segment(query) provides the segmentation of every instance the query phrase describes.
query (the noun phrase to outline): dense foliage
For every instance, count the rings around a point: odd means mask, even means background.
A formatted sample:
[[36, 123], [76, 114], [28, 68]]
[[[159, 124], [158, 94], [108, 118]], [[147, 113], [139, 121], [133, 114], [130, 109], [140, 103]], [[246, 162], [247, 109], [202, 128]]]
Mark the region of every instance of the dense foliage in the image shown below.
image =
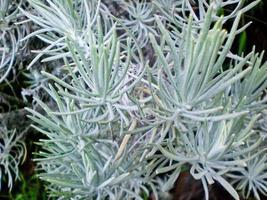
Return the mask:
[[[206, 200], [209, 200], [209, 186], [217, 181], [234, 199], [254, 197], [258, 200], [267, 195], [266, 114], [267, 63], [263, 61], [263, 53], [258, 53], [254, 48], [248, 55], [237, 55], [232, 52], [232, 46], [236, 37], [250, 25], [240, 25], [241, 16], [261, 1], [247, 3], [243, 0], [206, 1], [172, 0], [139, 1], [113, 0], [3, 0], [0, 4], [0, 61], [0, 89], [13, 91], [12, 82], [14, 76], [23, 76], [27, 81], [19, 84], [23, 88], [21, 94], [22, 100], [20, 108], [14, 108], [12, 101], [18, 101], [16, 97], [9, 101], [0, 102], [4, 115], [18, 109], [27, 112], [32, 127], [42, 136], [38, 143], [40, 151], [34, 157], [38, 177], [46, 183], [49, 194], [57, 199], [141, 199], [152, 194], [157, 199], [165, 199], [182, 172], [188, 171], [193, 178], [202, 182]], [[25, 137], [30, 137], [28, 124], [9, 125], [17, 119], [12, 118], [7, 122], [1, 123], [0, 134], [0, 178], [11, 190], [14, 180], [19, 178], [19, 165], [26, 157]], [[222, 11], [230, 8], [229, 14], [221, 16]], [[225, 23], [231, 24], [231, 28], [226, 29]]]

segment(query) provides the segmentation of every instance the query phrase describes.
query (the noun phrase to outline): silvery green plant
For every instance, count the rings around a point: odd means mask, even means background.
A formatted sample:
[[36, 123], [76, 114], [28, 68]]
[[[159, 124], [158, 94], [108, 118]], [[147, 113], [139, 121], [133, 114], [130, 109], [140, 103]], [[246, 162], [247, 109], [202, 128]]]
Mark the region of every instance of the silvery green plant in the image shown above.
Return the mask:
[[233, 104], [237, 110], [244, 109], [250, 110], [252, 112], [261, 112], [262, 110], [262, 115], [264, 116], [264, 112], [263, 110], [266, 109], [266, 103], [267, 99], [263, 95], [265, 94], [267, 83], [267, 73], [266, 75], [267, 67], [267, 63], [262, 63], [263, 55], [264, 51], [260, 55], [253, 50], [251, 53], [251, 56], [249, 60], [249, 65], [253, 66], [252, 70], [247, 74], [245, 75], [244, 80], [240, 80], [235, 83], [233, 87], [229, 90], [229, 95], [232, 96], [233, 102]]
[[[0, 84], [5, 80], [9, 85], [9, 76], [11, 71], [16, 72], [19, 61], [22, 61], [22, 57], [26, 52], [27, 48], [26, 43], [20, 43], [20, 39], [21, 39], [28, 33], [29, 29], [28, 25], [25, 23], [23, 26], [18, 23], [25, 18], [19, 11], [18, 8], [20, 6], [24, 6], [25, 1], [2, 0], [0, 3]], [[6, 127], [7, 115], [11, 113], [10, 109], [18, 105], [11, 105], [12, 101], [18, 102], [17, 97], [10, 96], [1, 91], [0, 97], [1, 107], [1, 111], [6, 111], [5, 105], [10, 112], [3, 113], [5, 114], [0, 113], [1, 117], [0, 130], [0, 190], [7, 188], [12, 189], [14, 181], [19, 179], [19, 165], [25, 158], [26, 154], [26, 150], [25, 145], [23, 141], [23, 133], [17, 133], [17, 131], [12, 128]], [[1, 187], [3, 182], [7, 187]], [[19, 130], [24, 128], [18, 127]], [[10, 86], [10, 87], [12, 91], [12, 86]]]
[[[147, 44], [149, 39], [148, 34], [150, 33], [154, 33], [152, 34], [157, 35], [156, 27], [154, 26], [155, 24], [155, 16], [154, 18], [155, 10], [154, 6], [152, 3], [145, 0], [141, 0], [143, 1], [128, 1], [130, 2], [124, 1], [119, 1], [119, 4], [122, 10], [123, 10], [127, 13], [126, 15], [118, 16], [120, 20], [119, 21], [121, 24], [123, 30], [127, 29], [127, 31], [131, 33], [137, 41], [139, 46], [143, 47]], [[130, 34], [126, 32], [120, 36], [122, 39], [128, 36]]]
[[[232, 159], [259, 147], [262, 141], [261, 137], [253, 136], [254, 144], [244, 149], [243, 144], [254, 135], [260, 134], [252, 129], [259, 115], [255, 115], [254, 104], [260, 110], [265, 106], [261, 98], [264, 93], [266, 81], [265, 73], [259, 71], [266, 71], [266, 65], [261, 65], [261, 58], [252, 52], [240, 61], [236, 61], [230, 68], [223, 71], [223, 67], [238, 27], [239, 13], [229, 34], [223, 31], [221, 19], [210, 29], [212, 8], [208, 11], [202, 30], [196, 39], [192, 33], [192, 27], [191, 22], [182, 34], [184, 39], [177, 45], [159, 19], [157, 21], [163, 37], [159, 47], [154, 36], [151, 36], [151, 41], [158, 59], [151, 70], [151, 82], [159, 87], [153, 87], [151, 92], [157, 106], [150, 109], [151, 114], [155, 116], [157, 122], [162, 120], [162, 125], [156, 128], [153, 137], [157, 146], [145, 156], [155, 158], [150, 165], [156, 167], [152, 174], [171, 172], [170, 178], [164, 187], [167, 191], [172, 188], [174, 183], [179, 176], [182, 166], [187, 164], [191, 165], [190, 173], [196, 179], [201, 179], [208, 200], [208, 184], [212, 184], [217, 180], [235, 199], [239, 199], [238, 194], [224, 177], [227, 172], [233, 170], [238, 166], [246, 166], [246, 160]], [[231, 98], [231, 94], [238, 95], [238, 104], [235, 104]], [[167, 159], [166, 161], [156, 153], [158, 148]], [[249, 114], [251, 121], [246, 121], [245, 114]], [[236, 93], [227, 94], [231, 87]], [[162, 49], [167, 49], [163, 53]]]
[[[171, 189], [172, 185], [179, 175], [182, 166], [188, 164], [190, 167], [190, 174], [197, 180], [201, 180], [205, 193], [206, 199], [209, 199], [208, 184], [212, 184], [217, 181], [220, 184], [232, 195], [234, 199], [239, 199], [238, 194], [230, 183], [226, 181], [225, 174], [238, 169], [236, 168], [246, 166], [246, 159], [238, 157], [259, 147], [261, 143], [261, 138], [257, 137], [254, 144], [246, 147], [243, 144], [252, 133], [250, 129], [251, 125], [244, 128], [244, 130], [235, 131], [233, 126], [235, 126], [235, 121], [231, 120], [230, 122], [216, 122], [200, 123], [198, 127], [195, 128], [196, 134], [193, 129], [186, 132], [180, 132], [174, 128], [170, 131], [172, 137], [165, 140], [158, 146], [160, 150], [168, 161], [166, 166], [163, 165], [155, 169], [155, 173], [171, 172], [169, 179], [163, 187], [167, 190]], [[251, 123], [255, 122], [254, 118]]]
[[[209, 3], [205, 1], [198, 1], [198, 15], [193, 8], [195, 1], [181, 1], [174, 5], [185, 16], [171, 18], [166, 17], [165, 9], [175, 9], [168, 6], [155, 11], [151, 1], [131, 2], [115, 1], [125, 6], [125, 16], [113, 16], [103, 7], [107, 2], [91, 1], [99, 6], [96, 12], [90, 9], [86, 1], [29, 0], [33, 10], [29, 12], [23, 11], [27, 17], [41, 27], [28, 37], [36, 35], [49, 46], [40, 52], [30, 66], [44, 54], [51, 56], [42, 61], [52, 61], [63, 58], [64, 66], [58, 65], [67, 72], [63, 78], [43, 70], [42, 74], [53, 83], [42, 87], [52, 99], [50, 103], [34, 98], [43, 111], [27, 108], [30, 113], [29, 118], [34, 121], [33, 127], [46, 136], [39, 142], [43, 149], [36, 160], [40, 178], [48, 182], [51, 194], [61, 199], [141, 199], [142, 195], [151, 193], [159, 199], [172, 189], [181, 172], [186, 169], [194, 179], [201, 180], [205, 194], [206, 200], [209, 200], [209, 185], [217, 182], [223, 187], [237, 200], [239, 199], [238, 190], [246, 197], [253, 195], [260, 200], [260, 193], [266, 195], [266, 157], [261, 158], [265, 151], [266, 141], [262, 133], [265, 121], [262, 114], [266, 108], [266, 75], [267, 65], [263, 61], [263, 55], [253, 51], [242, 58], [231, 53], [231, 48], [237, 34], [245, 28], [238, 25], [242, 14], [258, 2], [258, 0], [241, 9], [242, 1], [217, 1]], [[219, 10], [230, 4], [237, 4], [237, 8], [229, 16], [221, 17], [217, 15]], [[145, 49], [154, 55], [155, 60], [147, 60], [139, 42], [146, 44], [151, 43], [152, 49]], [[232, 27], [228, 33], [223, 27], [225, 21], [234, 18]], [[161, 1], [156, 1], [155, 6], [159, 6]], [[139, 34], [141, 28], [147, 29]], [[173, 23], [169, 26], [167, 20]], [[125, 29], [122, 34], [121, 28]]]
[[27, 34], [29, 30], [27, 24], [22, 26], [18, 23], [23, 17], [19, 12], [18, 7], [23, 5], [23, 1], [3, 0], [0, 3], [0, 83], [7, 78], [12, 69], [14, 69], [15, 64], [17, 64], [16, 60], [19, 56], [26, 48], [25, 44], [20, 43], [20, 40]]
[[21, 8], [22, 13], [26, 16], [33, 22], [39, 26], [39, 28], [22, 39], [23, 41], [34, 36], [38, 37], [42, 41], [48, 46], [41, 50], [32, 50], [32, 52], [37, 54], [37, 55], [28, 66], [28, 69], [38, 60], [44, 55], [47, 57], [41, 60], [44, 62], [51, 61], [66, 57], [71, 57], [70, 52], [67, 47], [66, 38], [70, 38], [78, 43], [80, 47], [84, 48], [84, 52], [87, 52], [88, 48], [84, 42], [86, 33], [96, 21], [97, 17], [101, 16], [105, 31], [108, 32], [112, 25], [110, 20], [107, 17], [108, 11], [104, 4], [96, 0], [89, 1], [83, 0], [72, 1], [54, 0], [50, 1], [42, 0], [30, 0], [28, 1], [31, 6], [32, 10], [24, 10]]
[[165, 1], [159, 0], [153, 1], [153, 2], [167, 19], [171, 21], [176, 21], [177, 24], [182, 25], [187, 22], [190, 15], [193, 19], [194, 25], [199, 27], [205, 21], [205, 17], [208, 10], [211, 5], [213, 6], [214, 12], [211, 19], [215, 21], [219, 19], [218, 13], [222, 11], [226, 13], [223, 17], [223, 22], [236, 17], [239, 11], [240, 12], [244, 13], [260, 2], [259, 1], [255, 1], [250, 4], [245, 5], [245, 0], [213, 0], [209, 1], [205, 0], [183, 0], [179, 1], [171, 0]]
[[[36, 98], [37, 103], [43, 108], [47, 115], [47, 117], [31, 109], [27, 109], [33, 114], [29, 117], [39, 125], [34, 127], [46, 135], [48, 139], [42, 140], [45, 151], [40, 152], [38, 161], [41, 178], [51, 183], [52, 191], [54, 187], [58, 188], [57, 192], [65, 199], [69, 198], [74, 199], [86, 198], [93, 199], [119, 199], [130, 198], [141, 199], [140, 194], [149, 192], [145, 185], [142, 172], [145, 164], [139, 162], [139, 151], [130, 151], [130, 145], [125, 152], [120, 150], [120, 144], [122, 135], [125, 129], [131, 129], [135, 128], [137, 122], [130, 120], [131, 112], [138, 110], [136, 103], [132, 102], [127, 95], [140, 80], [145, 69], [141, 69], [136, 75], [140, 78], [133, 78], [127, 74], [130, 68], [134, 67], [130, 61], [131, 55], [131, 51], [129, 47], [127, 52], [120, 52], [120, 42], [116, 36], [115, 27], [113, 28], [110, 43], [105, 43], [103, 33], [99, 22], [97, 35], [92, 31], [88, 31], [87, 40], [90, 51], [94, 56], [86, 60], [82, 48], [75, 43], [72, 38], [68, 38], [67, 43], [76, 66], [70, 66], [66, 60], [66, 67], [69, 71], [69, 76], [66, 80], [62, 80], [51, 74], [44, 72], [47, 77], [54, 80], [56, 88], [51, 85], [45, 89], [55, 102], [57, 110], [52, 110], [43, 102]], [[126, 59], [122, 61], [123, 56]], [[76, 73], [74, 68], [77, 68]]]
[[266, 148], [265, 146], [265, 151], [260, 152], [253, 155], [250, 151], [249, 153], [242, 155], [240, 155], [241, 159], [248, 159], [247, 164], [246, 166], [235, 168], [236, 172], [230, 173], [226, 175], [232, 180], [231, 184], [235, 185], [237, 189], [237, 190], [241, 191], [243, 197], [247, 199], [252, 195], [255, 199], [260, 200], [261, 199], [260, 195], [262, 196], [266, 196], [267, 194], [267, 190], [266, 186], [267, 182], [267, 174], [266, 176], [267, 170]]
[[2, 185], [3, 181], [7, 186], [10, 190], [13, 186], [14, 180], [18, 179], [19, 177], [19, 165], [25, 160], [26, 156], [26, 148], [24, 143], [22, 139], [23, 134], [19, 134], [14, 130], [8, 130], [4, 127], [1, 127], [0, 130], [0, 191], [2, 187]]
[[[210, 4], [205, 1], [201, 1], [198, 5], [202, 8], [198, 11], [202, 17], [198, 18], [194, 8], [197, 3], [186, 0], [184, 1], [168, 2], [164, 2], [165, 7], [167, 7], [168, 12], [162, 10], [161, 1], [147, 1], [149, 0], [135, 1], [116, 0], [108, 1], [94, 0], [90, 1], [82, 0], [78, 0], [73, 2], [69, 1], [64, 1], [54, 0], [50, 1], [44, 0], [28, 0], [33, 10], [25, 10], [21, 9], [24, 14], [32, 21], [41, 28], [24, 37], [21, 41], [28, 39], [35, 36], [47, 44], [46, 48], [39, 50], [31, 50], [37, 55], [28, 66], [29, 69], [36, 61], [45, 56], [42, 60], [44, 62], [51, 61], [65, 57], [71, 58], [67, 45], [64, 41], [66, 37], [70, 37], [79, 41], [79, 45], [85, 49], [86, 53], [89, 50], [83, 42], [84, 35], [88, 29], [90, 23], [95, 25], [97, 16], [101, 17], [101, 22], [106, 33], [111, 29], [114, 20], [118, 24], [118, 28], [125, 33], [120, 35], [121, 41], [126, 39], [129, 34], [137, 40], [135, 46], [144, 47], [148, 44], [148, 34], [151, 33], [156, 36], [158, 31], [157, 26], [155, 26], [155, 15], [164, 16], [164, 20], [170, 21], [181, 25], [187, 21], [188, 17], [185, 13], [191, 13], [193, 17], [195, 26], [199, 27], [203, 22], [203, 18]], [[239, 9], [243, 12], [247, 11], [257, 3], [257, 1], [243, 8], [244, 1], [217, 1], [214, 5], [213, 20], [217, 20], [216, 15], [218, 10], [228, 5], [238, 4], [235, 9], [230, 15], [223, 18], [223, 21], [234, 17]], [[118, 4], [119, 8], [112, 13], [107, 9], [114, 3]], [[169, 13], [174, 7], [178, 14], [174, 16]], [[110, 34], [106, 34], [107, 40]], [[244, 30], [246, 26], [239, 31]]]

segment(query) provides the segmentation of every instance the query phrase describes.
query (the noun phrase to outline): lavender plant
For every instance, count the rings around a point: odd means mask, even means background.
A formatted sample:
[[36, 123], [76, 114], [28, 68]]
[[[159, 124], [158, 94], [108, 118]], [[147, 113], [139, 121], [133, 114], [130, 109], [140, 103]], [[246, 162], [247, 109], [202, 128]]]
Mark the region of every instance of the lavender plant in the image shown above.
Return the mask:
[[251, 196], [255, 197], [255, 199], [259, 200], [261, 199], [260, 195], [262, 195], [266, 196], [266, 178], [267, 162], [266, 158], [265, 151], [263, 152], [259, 152], [253, 155], [253, 153], [249, 152], [248, 154], [242, 155], [240, 156], [248, 160], [247, 165], [236, 169], [239, 173], [234, 173], [230, 174], [230, 172], [228, 175], [232, 180], [231, 184], [236, 185], [237, 190], [241, 190], [243, 197], [247, 199]]
[[26, 154], [26, 148], [24, 143], [22, 139], [23, 134], [18, 134], [17, 135], [16, 130], [8, 130], [5, 128], [0, 127], [0, 132], [0, 191], [2, 187], [1, 184], [5, 179], [5, 184], [11, 189], [13, 185], [13, 181], [19, 178], [19, 164], [25, 160]]
[[[68, 81], [61, 80], [51, 74], [44, 72], [45, 75], [55, 81], [57, 90], [52, 85], [47, 91], [54, 100], [58, 108], [56, 112], [52, 110], [44, 103], [37, 99], [36, 100], [51, 118], [42, 115], [33, 110], [28, 110], [35, 116], [29, 117], [43, 127], [41, 128], [35, 127], [52, 139], [58, 142], [47, 144], [46, 151], [51, 153], [40, 153], [40, 169], [47, 172], [40, 174], [40, 177], [56, 186], [61, 186], [60, 191], [61, 195], [65, 198], [70, 197], [75, 198], [120, 199], [133, 197], [140, 199], [141, 191], [148, 191], [144, 185], [143, 176], [141, 172], [145, 165], [140, 165], [138, 161], [138, 152], [128, 152], [132, 154], [129, 158], [126, 153], [119, 155], [119, 142], [125, 128], [130, 125], [130, 113], [138, 109], [134, 102], [131, 102], [126, 93], [141, 79], [142, 74], [138, 73], [141, 78], [135, 79], [126, 75], [130, 68], [134, 67], [130, 62], [130, 50], [128, 47], [128, 52], [120, 52], [120, 43], [116, 35], [114, 27], [110, 42], [104, 45], [104, 37], [99, 22], [98, 33], [96, 36], [91, 30], [87, 35], [90, 52], [96, 56], [86, 59], [81, 48], [73, 41], [69, 38], [68, 44], [76, 66], [72, 67], [66, 61], [66, 65], [69, 71], [70, 79], [66, 78]], [[119, 58], [124, 56], [127, 60], [123, 61]], [[61, 169], [57, 169], [59, 164], [62, 165]], [[73, 68], [77, 68], [77, 72], [74, 72]], [[59, 134], [53, 136], [54, 131]], [[68, 177], [72, 177], [70, 182]]]
[[[45, 90], [49, 99], [34, 98], [35, 106], [26, 109], [35, 129], [45, 136], [38, 142], [42, 149], [35, 160], [39, 177], [47, 182], [50, 194], [60, 199], [141, 199], [144, 194], [148, 195], [152, 193], [158, 199], [167, 198], [167, 192], [171, 190], [183, 170], [187, 170], [194, 179], [201, 181], [206, 199], [209, 200], [209, 185], [217, 182], [229, 192], [234, 199], [239, 199], [239, 193], [247, 199], [250, 195], [260, 200], [260, 195], [266, 195], [266, 156], [262, 156], [266, 150], [266, 129], [264, 124], [266, 120], [266, 76], [267, 64], [263, 62], [263, 55], [253, 51], [242, 57], [231, 53], [232, 45], [237, 34], [247, 27], [238, 25], [242, 14], [258, 3], [257, 1], [243, 7], [244, 1], [166, 1], [157, 0], [153, 1], [98, 1], [28, 0], [31, 7], [27, 10], [20, 7], [22, 13], [37, 25], [35, 30], [21, 41], [37, 36], [44, 44], [44, 49], [33, 51], [38, 54], [27, 67], [32, 68], [42, 56], [46, 56], [41, 62], [48, 62], [63, 71], [63, 76], [54, 70], [40, 72], [40, 65], [32, 71], [36, 76], [32, 79], [30, 89]], [[236, 8], [228, 15], [220, 16], [219, 11], [230, 5]], [[224, 29], [224, 23], [233, 18], [232, 28], [228, 31]], [[113, 6], [122, 9], [118, 14], [108, 9]]]
[[112, 25], [106, 14], [108, 11], [104, 4], [99, 1], [94, 0], [92, 1], [79, 0], [74, 2], [70, 1], [60, 1], [56, 0], [52, 1], [30, 0], [32, 1], [28, 1], [32, 7], [31, 11], [21, 9], [22, 13], [39, 26], [40, 28], [23, 38], [22, 41], [35, 36], [39, 38], [42, 41], [47, 44], [47, 47], [41, 50], [32, 51], [37, 54], [37, 55], [28, 66], [28, 69], [38, 60], [44, 55], [48, 56], [44, 60], [43, 58], [43, 62], [56, 60], [65, 57], [71, 57], [65, 41], [67, 37], [77, 41], [76, 42], [80, 44], [78, 46], [85, 48], [84, 52], [88, 51], [88, 47], [83, 42], [86, 36], [87, 32], [90, 28], [96, 21], [97, 16], [100, 15], [103, 19], [105, 29], [107, 33]]
[[[152, 34], [157, 35], [156, 27], [154, 26], [155, 22], [155, 18], [154, 16], [155, 12], [155, 8], [151, 2], [143, 1], [140, 2], [136, 1], [128, 1], [130, 2], [123, 1], [119, 1], [119, 4], [122, 10], [124, 10], [127, 14], [127, 16], [123, 15], [122, 16], [118, 16], [123, 30], [128, 29], [128, 32], [130, 32], [134, 37], [137, 41], [139, 46], [142, 47], [146, 46], [148, 43], [149, 38], [148, 35], [150, 33], [154, 33]], [[125, 33], [121, 35], [122, 40], [129, 35], [129, 33], [125, 32]]]
[[[4, 80], [9, 86], [9, 76], [12, 71], [14, 72], [14, 76], [17, 70], [17, 66], [21, 57], [24, 55], [27, 49], [26, 43], [20, 43], [20, 39], [22, 39], [28, 32], [30, 28], [26, 25], [20, 25], [19, 21], [24, 19], [24, 16], [19, 13], [18, 7], [24, 6], [25, 1], [4, 0], [0, 2], [0, 83], [2, 87]], [[14, 181], [19, 179], [19, 164], [22, 163], [26, 156], [26, 149], [25, 145], [23, 141], [23, 133], [18, 133], [14, 127], [7, 127], [7, 123], [8, 119], [6, 119], [9, 111], [11, 114], [11, 110], [18, 105], [11, 105], [13, 101], [18, 102], [17, 97], [10, 96], [1, 91], [0, 94], [0, 102], [1, 112], [4, 111], [4, 114], [0, 113], [1, 122], [0, 123], [0, 190], [7, 188], [12, 189]], [[19, 131], [21, 129], [18, 127]], [[1, 185], [4, 184], [4, 187]]]
[[17, 62], [17, 58], [23, 54], [23, 52], [26, 48], [25, 44], [19, 42], [29, 32], [29, 28], [26, 23], [24, 26], [17, 24], [24, 17], [19, 13], [18, 8], [23, 5], [23, 1], [19, 1], [3, 0], [0, 4], [0, 60], [1, 58], [0, 65], [0, 83], [6, 79], [12, 69], [13, 69]]

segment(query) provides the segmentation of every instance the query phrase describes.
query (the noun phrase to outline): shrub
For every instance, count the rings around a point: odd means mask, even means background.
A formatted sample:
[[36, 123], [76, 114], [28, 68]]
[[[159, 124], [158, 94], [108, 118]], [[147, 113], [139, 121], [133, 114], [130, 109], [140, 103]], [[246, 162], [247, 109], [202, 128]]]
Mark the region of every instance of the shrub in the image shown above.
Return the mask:
[[[243, 7], [244, 1], [213, 1], [209, 4], [205, 1], [151, 1], [124, 1], [120, 0], [98, 1], [28, 0], [30, 7], [20, 8], [20, 12], [35, 24], [32, 32], [21, 40], [22, 42], [37, 37], [42, 43], [43, 49], [33, 51], [38, 54], [29, 64], [27, 68], [33, 70], [39, 78], [30, 82], [30, 89], [43, 90], [47, 93], [46, 98], [34, 97], [33, 106], [26, 108], [33, 123], [32, 126], [45, 137], [38, 142], [42, 149], [36, 159], [38, 176], [47, 182], [50, 194], [59, 199], [140, 199], [151, 194], [160, 199], [172, 189], [181, 172], [189, 171], [191, 176], [202, 183], [206, 199], [209, 199], [209, 185], [217, 182], [229, 192], [234, 199], [239, 199], [239, 190], [244, 197], [253, 196], [257, 199], [266, 194], [266, 133], [265, 123], [266, 108], [267, 64], [263, 62], [263, 53], [259, 54], [254, 49], [247, 55], [236, 55], [231, 52], [235, 37], [249, 25], [240, 26], [239, 22], [242, 14], [256, 5], [260, 1], [255, 1]], [[229, 15], [220, 16], [221, 12], [230, 5], [235, 8]], [[58, 70], [47, 70], [44, 63], [48, 63]], [[233, 24], [229, 32], [225, 28], [225, 22]]]

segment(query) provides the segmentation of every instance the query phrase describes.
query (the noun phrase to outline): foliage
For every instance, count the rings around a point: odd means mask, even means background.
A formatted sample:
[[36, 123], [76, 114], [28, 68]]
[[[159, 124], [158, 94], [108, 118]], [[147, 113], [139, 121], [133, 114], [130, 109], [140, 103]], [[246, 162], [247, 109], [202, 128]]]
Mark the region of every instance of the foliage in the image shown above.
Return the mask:
[[22, 26], [17, 23], [22, 20], [23, 16], [18, 11], [18, 7], [23, 5], [24, 2], [22, 0], [18, 1], [12, 0], [3, 0], [0, 4], [0, 59], [1, 57], [0, 66], [0, 83], [6, 79], [16, 62], [18, 62], [18, 57], [20, 57], [26, 49], [25, 43], [20, 43], [20, 41], [29, 31], [29, 27], [26, 25]]
[[[4, 180], [9, 188], [12, 188], [13, 184], [13, 180], [15, 180], [19, 178], [19, 164], [25, 159], [26, 153], [26, 149], [24, 144], [21, 140], [22, 134], [18, 135], [16, 134], [16, 130], [10, 131], [7, 130], [1, 127], [0, 132], [0, 181], [1, 179], [0, 186], [1, 189], [1, 182]], [[5, 181], [4, 176], [5, 174], [7, 178]]]
[[[258, 0], [244, 6], [245, 1], [228, 0], [222, 1], [173, 1], [149, 0], [133, 1], [115, 0], [111, 1], [85, 0], [28, 0], [29, 6], [18, 6], [14, 20], [26, 30], [30, 20], [32, 24], [30, 34], [18, 37], [13, 45], [17, 48], [10, 54], [1, 54], [2, 60], [7, 60], [8, 66], [2, 62], [0, 70], [8, 72], [16, 65], [15, 59], [18, 55], [19, 46], [31, 40], [38, 41], [40, 48], [32, 51], [31, 61], [27, 62], [27, 70], [24, 75], [28, 87], [23, 89], [22, 95], [26, 103], [31, 102], [29, 97], [33, 96], [32, 104], [25, 108], [28, 112], [34, 128], [44, 136], [38, 143], [42, 149], [35, 159], [38, 177], [46, 182], [50, 196], [59, 199], [142, 199], [152, 193], [158, 199], [167, 198], [182, 170], [189, 171], [193, 178], [202, 182], [206, 199], [209, 199], [209, 185], [217, 182], [229, 192], [235, 199], [239, 199], [239, 193], [246, 198], [253, 196], [258, 199], [267, 192], [266, 171], [266, 106], [267, 64], [263, 60], [263, 53], [257, 53], [254, 48], [248, 55], [234, 55], [231, 51], [235, 39], [249, 24], [241, 26], [239, 22], [242, 14], [257, 4]], [[15, 133], [3, 130], [3, 152], [12, 145], [23, 150], [5, 153], [6, 157], [15, 156], [15, 165], [5, 162], [5, 171], [8, 175], [9, 187], [12, 187], [11, 165], [18, 178], [18, 164], [25, 150], [21, 142], [16, 145], [10, 141], [20, 142], [20, 135], [16, 140]], [[0, 7], [8, 14], [2, 14], [2, 21], [7, 21], [12, 12], [7, 12], [7, 2]], [[9, 34], [14, 35], [13, 26], [3, 26], [2, 36]], [[226, 10], [230, 7], [235, 9], [224, 16], [218, 16], [222, 9]], [[232, 24], [230, 31], [224, 28], [227, 21]], [[9, 49], [9, 44], [5, 44], [3, 49]]]
[[247, 166], [241, 167], [236, 169], [237, 173], [228, 174], [228, 176], [232, 179], [232, 183], [233, 185], [237, 184], [236, 187], [237, 189], [242, 191], [242, 195], [246, 198], [250, 197], [248, 196], [253, 196], [258, 200], [260, 199], [260, 194], [264, 194], [266, 197], [266, 178], [267, 162], [266, 158], [265, 151], [253, 155], [249, 152], [248, 154], [240, 155], [242, 157], [249, 160], [247, 163]]
[[46, 193], [42, 192], [42, 184], [39, 179], [35, 175], [31, 177], [28, 179], [22, 175], [21, 176], [21, 184], [19, 189], [17, 190], [15, 195], [10, 195], [9, 199], [14, 200], [23, 200], [27, 199], [36, 200], [43, 200], [48, 199], [48, 195], [47, 197]]

